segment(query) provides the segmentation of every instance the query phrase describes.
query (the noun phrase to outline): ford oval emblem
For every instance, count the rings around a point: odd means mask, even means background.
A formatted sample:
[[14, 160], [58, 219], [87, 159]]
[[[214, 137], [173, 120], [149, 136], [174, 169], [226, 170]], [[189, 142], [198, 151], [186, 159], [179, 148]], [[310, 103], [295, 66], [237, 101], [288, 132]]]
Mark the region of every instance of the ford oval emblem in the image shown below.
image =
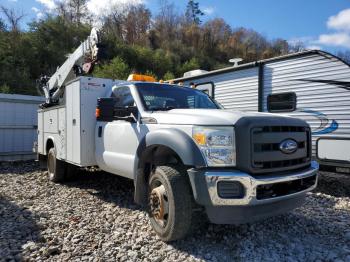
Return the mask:
[[295, 152], [298, 148], [298, 145], [296, 141], [291, 139], [285, 139], [287, 140], [283, 140], [279, 145], [279, 147], [280, 151], [286, 154], [290, 154]]

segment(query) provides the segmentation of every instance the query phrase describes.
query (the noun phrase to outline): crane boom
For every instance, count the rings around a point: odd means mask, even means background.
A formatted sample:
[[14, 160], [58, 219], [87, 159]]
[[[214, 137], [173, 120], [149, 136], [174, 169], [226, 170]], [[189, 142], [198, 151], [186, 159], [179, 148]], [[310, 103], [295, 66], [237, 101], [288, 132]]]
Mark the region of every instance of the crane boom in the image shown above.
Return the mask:
[[82, 74], [83, 72], [88, 73], [90, 72], [94, 63], [96, 62], [99, 50], [98, 45], [100, 42], [99, 32], [97, 28], [93, 28], [90, 35], [85, 41], [81, 43], [79, 47], [75, 50], [50, 78], [46, 77], [42, 77], [40, 83], [45, 95], [46, 100], [42, 107], [47, 107], [57, 103], [59, 96], [64, 93], [65, 83], [73, 79], [77, 76]]

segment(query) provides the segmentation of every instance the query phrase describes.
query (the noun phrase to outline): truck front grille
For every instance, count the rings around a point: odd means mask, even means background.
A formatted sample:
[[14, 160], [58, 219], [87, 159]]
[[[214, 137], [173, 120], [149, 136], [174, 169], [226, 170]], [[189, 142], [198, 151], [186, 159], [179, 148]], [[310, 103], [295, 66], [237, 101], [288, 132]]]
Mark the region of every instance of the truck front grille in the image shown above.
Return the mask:
[[[309, 146], [310, 142], [310, 131], [308, 127], [290, 126], [262, 126], [260, 127], [253, 127], [251, 130], [252, 151], [251, 160], [252, 168], [257, 171], [261, 172], [270, 172], [278, 170], [281, 171], [296, 169], [309, 164], [311, 159], [310, 154], [311, 154]], [[280, 143], [287, 139], [295, 141], [297, 145], [297, 149], [292, 153], [285, 153], [280, 150]]]

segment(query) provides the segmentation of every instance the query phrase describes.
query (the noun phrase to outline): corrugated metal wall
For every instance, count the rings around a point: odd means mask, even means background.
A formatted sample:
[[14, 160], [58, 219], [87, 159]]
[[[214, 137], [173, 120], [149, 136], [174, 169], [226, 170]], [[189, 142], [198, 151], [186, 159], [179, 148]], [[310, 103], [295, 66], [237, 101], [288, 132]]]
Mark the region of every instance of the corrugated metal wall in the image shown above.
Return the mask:
[[[297, 96], [297, 111], [283, 114], [294, 116], [306, 120], [310, 125], [313, 131], [313, 147], [315, 151], [315, 140], [321, 136], [345, 136], [350, 137], [350, 90], [344, 87], [330, 83], [320, 82], [314, 82], [312, 81], [326, 80], [350, 82], [350, 67], [334, 57], [317, 54], [279, 61], [266, 64], [264, 68], [264, 94], [263, 105], [264, 111], [267, 111], [267, 97], [269, 93], [295, 92]], [[339, 128], [330, 133], [320, 131], [328, 127], [331, 127], [335, 120]]]
[[26, 160], [35, 158], [35, 155], [32, 150], [34, 141], [37, 141], [37, 113], [38, 105], [44, 101], [44, 98], [40, 97], [32, 96], [18, 95], [0, 94], [0, 161]]
[[189, 84], [190, 82], [194, 82], [197, 84], [208, 82], [212, 82], [215, 83], [215, 99], [220, 103], [227, 109], [232, 109], [244, 111], [258, 111], [258, 68], [252, 68], [250, 69], [242, 70], [220, 74], [208, 77], [204, 77], [194, 81], [186, 81], [185, 84]]

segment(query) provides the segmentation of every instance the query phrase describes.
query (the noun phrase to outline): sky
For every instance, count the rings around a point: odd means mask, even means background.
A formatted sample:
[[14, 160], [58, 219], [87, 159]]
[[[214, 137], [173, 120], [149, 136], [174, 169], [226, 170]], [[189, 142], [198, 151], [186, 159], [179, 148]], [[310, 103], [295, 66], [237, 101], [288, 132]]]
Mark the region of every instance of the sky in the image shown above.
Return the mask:
[[[205, 14], [203, 21], [214, 18], [222, 18], [234, 28], [242, 26], [256, 31], [262, 34], [269, 39], [281, 38], [285, 39], [291, 43], [302, 41], [308, 49], [320, 49], [332, 52], [350, 50], [350, 0], [230, 0], [198, 0], [200, 8]], [[0, 5], [11, 8], [26, 14], [25, 18], [22, 25], [23, 30], [27, 28], [26, 24], [34, 19], [40, 19], [45, 12], [52, 12], [55, 6], [55, 2], [65, 0], [0, 0]], [[155, 14], [159, 8], [159, 0], [88, 0], [88, 8], [97, 16], [107, 13], [112, 7], [119, 3], [143, 3]], [[185, 9], [187, 1], [183, 0], [172, 1], [168, 0], [176, 5], [179, 9]]]

